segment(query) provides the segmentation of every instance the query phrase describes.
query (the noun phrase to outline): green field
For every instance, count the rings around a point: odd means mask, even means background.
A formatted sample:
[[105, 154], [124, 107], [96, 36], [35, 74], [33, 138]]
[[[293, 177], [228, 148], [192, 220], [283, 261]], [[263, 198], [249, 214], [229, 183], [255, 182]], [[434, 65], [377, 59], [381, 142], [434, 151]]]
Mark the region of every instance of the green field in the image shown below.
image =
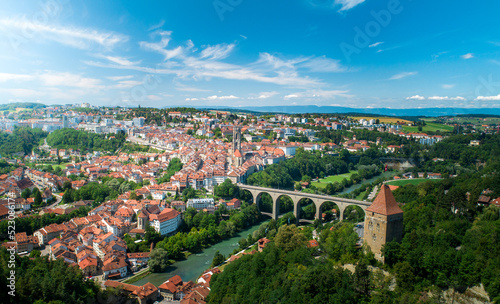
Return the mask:
[[348, 173], [339, 175], [337, 175], [329, 176], [323, 179], [320, 179], [319, 182], [312, 182], [312, 186], [313, 185], [317, 188], [324, 188], [329, 183], [341, 182], [344, 178], [349, 179], [354, 173], [358, 173], [358, 171], [354, 170], [353, 170]]
[[403, 130], [406, 132], [415, 133], [424, 132], [422, 133], [429, 132], [438, 132], [436, 131], [443, 132], [452, 132], [454, 128], [455, 127], [436, 123], [432, 123], [428, 122], [425, 127], [424, 125], [422, 128], [422, 132], [418, 130], [418, 126], [403, 126]]
[[386, 183], [389, 185], [399, 186], [403, 186], [409, 184], [417, 185], [423, 182], [430, 181], [438, 181], [435, 179], [431, 179], [419, 178], [417, 179], [410, 179], [396, 180], [388, 182]]

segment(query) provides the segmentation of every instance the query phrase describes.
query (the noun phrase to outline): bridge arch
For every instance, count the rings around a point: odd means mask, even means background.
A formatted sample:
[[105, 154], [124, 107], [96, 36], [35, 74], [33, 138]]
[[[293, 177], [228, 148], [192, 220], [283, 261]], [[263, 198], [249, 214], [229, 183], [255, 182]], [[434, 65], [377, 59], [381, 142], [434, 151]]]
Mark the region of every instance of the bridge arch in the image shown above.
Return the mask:
[[294, 200], [290, 195], [286, 194], [282, 194], [278, 196], [277, 197], [275, 201], [276, 206], [274, 207], [277, 211], [278, 213], [277, 212], [278, 217], [283, 214], [285, 214], [289, 212], [294, 212]]
[[354, 222], [360, 222], [364, 221], [365, 217], [365, 209], [367, 209], [356, 205], [349, 205], [344, 209], [342, 220], [348, 220]]
[[294, 207], [294, 213], [296, 214], [297, 222], [300, 223], [301, 221], [307, 223], [312, 223], [316, 217], [317, 212], [316, 211], [317, 207], [315, 202], [314, 199], [309, 198], [305, 197], [300, 197], [297, 201]]
[[273, 209], [274, 201], [272, 197], [269, 193], [265, 192], [262, 191], [257, 193], [255, 197], [254, 195], [254, 200], [259, 211], [260, 211], [264, 213], [273, 213]]
[[252, 191], [245, 189], [240, 189], [239, 193], [239, 197], [242, 202], [244, 201], [250, 205], [257, 202], [255, 200], [255, 195]]
[[[333, 220], [342, 220], [342, 214], [344, 210], [343, 205], [336, 202], [332, 199], [333, 200], [326, 200], [319, 203], [319, 208], [318, 212], [319, 218], [322, 222], [329, 222]], [[325, 213], [325, 217], [323, 220], [323, 213]]]

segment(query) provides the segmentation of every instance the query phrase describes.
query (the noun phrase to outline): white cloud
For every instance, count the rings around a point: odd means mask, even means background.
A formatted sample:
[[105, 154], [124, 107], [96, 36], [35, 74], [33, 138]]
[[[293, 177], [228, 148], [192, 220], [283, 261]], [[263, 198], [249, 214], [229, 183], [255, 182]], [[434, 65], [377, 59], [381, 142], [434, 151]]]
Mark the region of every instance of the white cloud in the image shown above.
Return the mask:
[[270, 98], [280, 93], [277, 92], [275, 91], [271, 92], [261, 92], [257, 98], [260, 99], [265, 99]]
[[11, 95], [15, 97], [38, 97], [46, 95], [45, 93], [36, 90], [20, 88], [7, 88], [9, 89], [4, 88], [0, 88], [0, 92], [6, 93]]
[[463, 97], [459, 96], [454, 97], [442, 96], [432, 96], [427, 98], [430, 100], [460, 100], [462, 101], [467, 100]]
[[375, 43], [374, 43], [368, 46], [370, 48], [376, 47], [384, 43], [385, 42], [377, 42]]
[[149, 100], [158, 101], [163, 99], [159, 96], [155, 95], [149, 95], [147, 97]]
[[158, 30], [153, 34], [161, 36], [160, 42], [154, 42], [156, 43], [140, 41], [139, 45], [144, 49], [154, 51], [164, 56], [166, 61], [167, 60], [174, 58], [183, 54], [183, 47], [178, 47], [174, 49], [167, 50], [166, 48], [171, 40], [171, 36], [172, 32], [170, 31], [166, 31]]
[[286, 100], [294, 98], [302, 98], [308, 101], [320, 99], [334, 99], [338, 96], [351, 98], [354, 95], [348, 95], [349, 91], [341, 90], [322, 90], [318, 89], [316, 90], [309, 90], [302, 92], [298, 92], [287, 95], [283, 98]]
[[1, 73], [0, 73], [0, 82], [3, 82], [13, 80], [17, 80], [28, 81], [33, 79], [34, 78], [32, 75], [22, 74]]
[[343, 11], [348, 10], [364, 2], [366, 0], [335, 0], [335, 4], [338, 5], [342, 5], [342, 6], [339, 11], [339, 12]]
[[[181, 79], [208, 80], [216, 78], [235, 80], [246, 80], [302, 88], [318, 87], [324, 84], [320, 80], [299, 74], [298, 68], [320, 71], [338, 71], [343, 70], [337, 61], [323, 57], [302, 57], [289, 60], [284, 60], [267, 53], [261, 53], [257, 61], [244, 65], [231, 64], [221, 61], [230, 54], [234, 47], [234, 44], [221, 44], [214, 46], [210, 46], [198, 52], [193, 43], [189, 40], [186, 48], [180, 47], [173, 49], [166, 49], [170, 43], [172, 32], [168, 31], [157, 31], [152, 35], [161, 37], [161, 42], [140, 42], [141, 47], [146, 50], [156, 52], [164, 55], [165, 61], [154, 68], [131, 65], [115, 65], [101, 62], [85, 61], [86, 64], [105, 68], [127, 69], [154, 74], [170, 74], [175, 75]], [[186, 52], [189, 48], [192, 52]]]
[[390, 77], [389, 80], [397, 80], [402, 79], [406, 77], [412, 76], [418, 74], [418, 72], [401, 72], [403, 73], [396, 74]]
[[205, 99], [210, 100], [227, 100], [238, 99], [240, 98], [233, 95], [226, 96], [222, 96], [212, 95], [214, 96], [210, 96]]
[[109, 79], [115, 81], [130, 79], [134, 77], [135, 76], [129, 75], [125, 75], [127, 76], [112, 76], [106, 77]]
[[285, 101], [286, 100], [294, 98], [298, 98], [301, 97], [297, 94], [291, 94], [284, 96]]
[[38, 77], [44, 85], [49, 86], [61, 86], [76, 87], [88, 89], [95, 89], [102, 88], [101, 80], [93, 78], [89, 78], [83, 77], [79, 75], [65, 72], [46, 72], [46, 73], [38, 75]]
[[472, 53], [468, 53], [463, 55], [460, 57], [463, 59], [469, 59], [474, 58], [474, 55]]
[[97, 57], [109, 60], [110, 61], [117, 64], [127, 66], [136, 65], [141, 63], [141, 60], [134, 62], [130, 61], [127, 59], [122, 57], [114, 56], [96, 55], [96, 57]]
[[500, 93], [499, 95], [493, 96], [479, 96], [474, 100], [483, 101], [500, 101]]
[[425, 98], [425, 97], [418, 95], [413, 95], [415, 96], [407, 97], [406, 96], [406, 100], [424, 100]]
[[62, 44], [81, 49], [90, 49], [96, 44], [111, 50], [118, 44], [128, 41], [128, 37], [124, 35], [116, 33], [96, 30], [88, 28], [82, 28], [66, 26], [59, 26], [43, 24], [34, 22], [24, 19], [5, 18], [0, 20], [0, 31], [12, 34], [19, 34], [22, 40], [29, 40], [33, 39], [50, 40], [55, 41]]
[[120, 89], [125, 89], [135, 87], [143, 84], [143, 82], [142, 81], [128, 80], [122, 80], [124, 81], [120, 81], [115, 85], [111, 87], [115, 88]]
[[339, 60], [330, 59], [325, 56], [318, 57], [309, 59], [302, 63], [298, 64], [299, 67], [308, 69], [312, 72], [341, 72], [347, 69], [341, 65]]
[[444, 89], [451, 89], [455, 87], [455, 84], [443, 84], [442, 87]]
[[211, 101], [221, 101], [228, 100], [241, 99], [238, 97], [233, 95], [221, 96], [213, 95], [203, 98], [187, 98], [184, 100], [189, 101], [196, 101], [200, 100]]
[[201, 58], [205, 58], [217, 60], [227, 58], [235, 47], [235, 44], [217, 44], [219, 45], [211, 46], [207, 46], [201, 53]]

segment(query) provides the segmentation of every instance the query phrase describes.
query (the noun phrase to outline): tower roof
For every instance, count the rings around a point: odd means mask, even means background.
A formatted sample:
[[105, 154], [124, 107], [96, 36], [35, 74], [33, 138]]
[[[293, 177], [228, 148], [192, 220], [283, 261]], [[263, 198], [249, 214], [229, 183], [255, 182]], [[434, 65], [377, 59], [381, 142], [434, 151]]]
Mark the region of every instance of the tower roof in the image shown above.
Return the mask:
[[389, 186], [383, 184], [379, 193], [373, 202], [366, 210], [367, 211], [376, 213], [384, 215], [391, 215], [403, 213], [402, 209], [398, 205], [389, 187]]

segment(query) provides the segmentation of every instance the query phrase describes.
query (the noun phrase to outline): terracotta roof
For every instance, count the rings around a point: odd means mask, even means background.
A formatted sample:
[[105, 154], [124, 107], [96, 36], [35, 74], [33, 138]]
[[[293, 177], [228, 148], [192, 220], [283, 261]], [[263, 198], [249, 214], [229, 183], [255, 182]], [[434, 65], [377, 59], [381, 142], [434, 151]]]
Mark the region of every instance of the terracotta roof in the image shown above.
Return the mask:
[[387, 185], [382, 185], [381, 189], [379, 193], [373, 202], [366, 210], [367, 211], [376, 213], [384, 215], [391, 215], [398, 214], [403, 212], [398, 205], [390, 189]]

